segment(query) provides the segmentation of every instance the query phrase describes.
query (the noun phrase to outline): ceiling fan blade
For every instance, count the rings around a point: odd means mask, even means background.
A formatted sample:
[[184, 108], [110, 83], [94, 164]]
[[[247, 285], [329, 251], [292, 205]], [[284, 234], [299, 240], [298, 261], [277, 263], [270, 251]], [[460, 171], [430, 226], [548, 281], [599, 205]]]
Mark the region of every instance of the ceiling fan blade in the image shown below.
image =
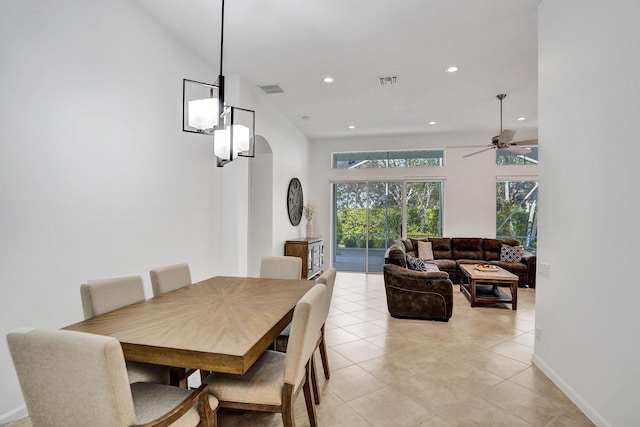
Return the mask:
[[462, 157], [465, 158], [481, 153], [492, 149], [496, 147], [492, 146], [490, 147], [489, 147], [479, 151], [465, 155], [465, 156]]
[[516, 132], [513, 130], [511, 130], [506, 129], [501, 132], [498, 142], [500, 144], [506, 144], [510, 142], [513, 138]]
[[525, 155], [531, 153], [532, 150], [529, 148], [517, 146], [514, 145], [514, 146], [509, 147], [507, 150], [516, 154], [523, 155]]
[[493, 147], [493, 144], [483, 144], [481, 145], [474, 145], [452, 146], [448, 146], [445, 148], [472, 148], [489, 147]]
[[526, 146], [533, 145], [538, 145], [538, 140], [537, 138], [535, 139], [526, 140], [511, 142], [510, 145]]

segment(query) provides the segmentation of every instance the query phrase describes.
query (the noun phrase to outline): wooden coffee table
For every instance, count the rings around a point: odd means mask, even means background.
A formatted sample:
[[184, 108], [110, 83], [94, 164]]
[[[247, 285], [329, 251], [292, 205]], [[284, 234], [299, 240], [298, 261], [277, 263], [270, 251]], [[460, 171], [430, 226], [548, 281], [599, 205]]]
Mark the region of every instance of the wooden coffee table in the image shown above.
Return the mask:
[[[471, 303], [471, 307], [475, 307], [479, 305], [492, 305], [498, 303], [510, 303], [513, 311], [517, 309], [517, 300], [518, 276], [515, 275], [499, 267], [494, 271], [481, 271], [477, 269], [474, 264], [464, 264], [459, 266], [463, 273], [460, 286], [460, 291], [464, 293]], [[500, 289], [500, 286], [508, 286], [512, 295], [509, 295]]]

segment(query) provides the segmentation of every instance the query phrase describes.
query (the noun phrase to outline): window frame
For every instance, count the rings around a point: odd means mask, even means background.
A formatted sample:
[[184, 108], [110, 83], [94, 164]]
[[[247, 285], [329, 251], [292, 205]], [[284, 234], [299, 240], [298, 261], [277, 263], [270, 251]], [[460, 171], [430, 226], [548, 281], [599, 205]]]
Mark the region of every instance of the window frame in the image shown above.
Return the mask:
[[[405, 169], [422, 168], [445, 167], [445, 162], [446, 150], [443, 148], [434, 148], [432, 149], [411, 149], [389, 150], [346, 151], [332, 152], [331, 155], [331, 169], [335, 170], [377, 169]], [[361, 160], [360, 163], [368, 161], [385, 161], [385, 167], [369, 167], [365, 168], [347, 167], [337, 167], [338, 162], [346, 160], [336, 159], [336, 156], [343, 155], [363, 155], [363, 157], [368, 154], [386, 154], [386, 157], [381, 155], [381, 158], [372, 158]], [[436, 165], [404, 166], [389, 166], [389, 160], [423, 160], [438, 159], [440, 164]], [[389, 154], [398, 153], [412, 153], [412, 152], [416, 153], [425, 152], [423, 153], [435, 152], [439, 153], [440, 157], [429, 157], [395, 158], [389, 157]]]

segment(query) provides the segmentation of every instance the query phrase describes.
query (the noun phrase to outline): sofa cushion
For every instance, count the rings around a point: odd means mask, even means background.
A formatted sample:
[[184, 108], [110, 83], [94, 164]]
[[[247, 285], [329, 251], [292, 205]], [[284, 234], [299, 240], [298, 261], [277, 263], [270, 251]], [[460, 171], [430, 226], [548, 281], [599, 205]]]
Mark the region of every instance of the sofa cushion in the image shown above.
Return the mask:
[[502, 244], [501, 249], [500, 261], [506, 262], [510, 262], [519, 263], [522, 259], [522, 248], [519, 246], [513, 246]]
[[432, 244], [432, 248], [435, 260], [442, 259], [452, 260], [451, 240], [450, 238], [446, 238], [430, 237], [429, 240]]
[[430, 261], [434, 259], [434, 257], [432, 247], [432, 242], [420, 241], [418, 243], [418, 257], [425, 261]]
[[416, 252], [417, 254], [418, 246], [418, 242], [421, 241], [428, 241], [428, 239], [426, 238], [419, 239], [409, 238], [408, 240], [411, 242], [412, 250]]
[[453, 259], [457, 259], [484, 260], [484, 254], [482, 244], [483, 239], [479, 238], [452, 238], [451, 243], [453, 254]]
[[502, 240], [502, 243], [512, 246], [520, 246], [520, 242], [518, 240], [514, 239], [506, 239]]
[[405, 247], [406, 252], [409, 252], [414, 251], [415, 247], [414, 249], [411, 239], [403, 239], [401, 240]]
[[484, 238], [483, 243], [484, 259], [487, 261], [500, 260], [501, 247], [504, 241], [497, 239], [492, 239]]

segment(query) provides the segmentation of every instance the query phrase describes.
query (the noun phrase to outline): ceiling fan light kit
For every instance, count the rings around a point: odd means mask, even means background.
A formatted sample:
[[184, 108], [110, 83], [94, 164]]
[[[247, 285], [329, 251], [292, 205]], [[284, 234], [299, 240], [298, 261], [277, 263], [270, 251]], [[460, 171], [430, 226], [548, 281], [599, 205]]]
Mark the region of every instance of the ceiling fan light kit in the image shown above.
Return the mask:
[[507, 94], [499, 94], [495, 96], [500, 102], [500, 134], [492, 137], [492, 143], [488, 145], [470, 146], [468, 147], [488, 147], [481, 150], [462, 156], [465, 158], [473, 156], [492, 149], [506, 149], [516, 154], [523, 155], [530, 153], [531, 149], [524, 146], [539, 144], [537, 139], [517, 141], [512, 141], [515, 135], [516, 131], [507, 129], [503, 129], [503, 124], [502, 101], [506, 98]]

